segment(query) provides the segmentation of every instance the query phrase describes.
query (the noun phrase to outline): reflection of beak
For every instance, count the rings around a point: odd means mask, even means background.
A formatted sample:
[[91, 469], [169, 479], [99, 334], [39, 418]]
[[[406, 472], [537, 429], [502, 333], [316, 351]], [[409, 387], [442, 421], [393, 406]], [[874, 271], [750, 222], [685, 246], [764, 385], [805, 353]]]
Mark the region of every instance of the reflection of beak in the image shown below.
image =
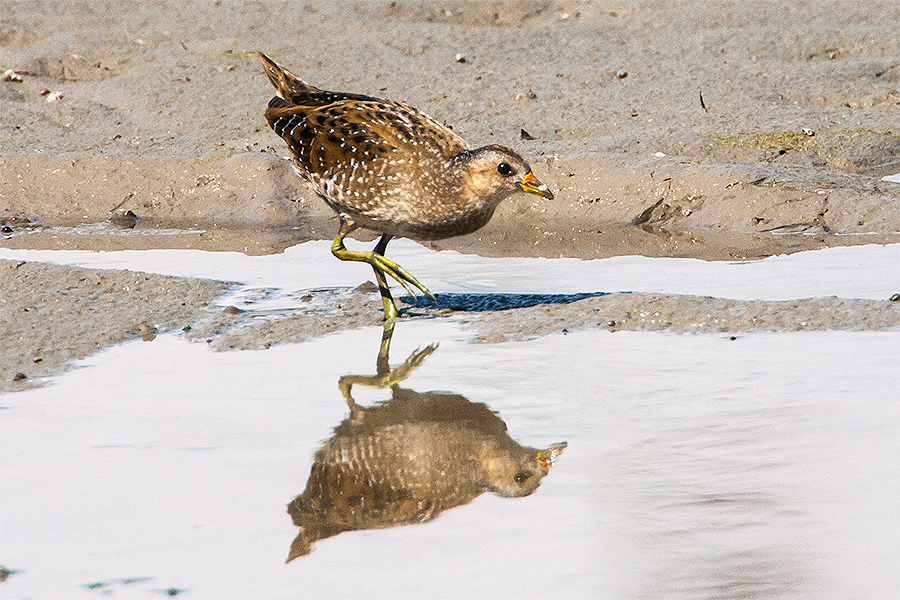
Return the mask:
[[554, 445], [545, 450], [542, 450], [537, 453], [536, 460], [538, 466], [545, 475], [549, 472], [550, 468], [562, 452], [567, 446], [567, 442], [563, 442]]
[[553, 193], [549, 190], [547, 186], [539, 181], [534, 175], [533, 172], [529, 171], [520, 184], [523, 191], [549, 199], [553, 199], [554, 197]]

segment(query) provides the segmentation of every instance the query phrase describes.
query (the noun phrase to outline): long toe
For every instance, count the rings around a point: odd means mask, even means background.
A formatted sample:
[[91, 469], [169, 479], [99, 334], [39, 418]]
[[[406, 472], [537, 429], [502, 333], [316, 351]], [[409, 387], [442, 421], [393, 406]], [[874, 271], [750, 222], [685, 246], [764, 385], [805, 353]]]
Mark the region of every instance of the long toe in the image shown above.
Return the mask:
[[413, 296], [415, 295], [413, 288], [414, 286], [430, 299], [435, 300], [434, 295], [422, 284], [417, 279], [396, 263], [380, 255], [375, 254], [374, 257], [373, 266], [396, 280]]

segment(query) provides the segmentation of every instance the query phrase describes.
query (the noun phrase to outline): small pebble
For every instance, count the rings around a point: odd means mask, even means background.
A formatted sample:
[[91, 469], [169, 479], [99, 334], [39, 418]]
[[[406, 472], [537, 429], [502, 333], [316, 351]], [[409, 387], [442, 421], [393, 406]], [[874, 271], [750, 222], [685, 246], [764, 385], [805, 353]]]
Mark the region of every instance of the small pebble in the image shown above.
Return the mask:
[[223, 309], [223, 313], [229, 314], [233, 315], [240, 314], [244, 311], [232, 305], [231, 305], [229, 306], [228, 306]]
[[524, 128], [520, 130], [520, 138], [524, 140], [532, 140], [536, 139], [535, 137], [530, 134], [524, 129]]
[[895, 293], [890, 297], [890, 301], [893, 302], [900, 302], [900, 293]]
[[48, 93], [46, 97], [46, 101], [50, 103], [55, 103], [60, 101], [64, 96], [62, 92], [56, 91], [58, 92], [52, 92]]
[[24, 373], [20, 372], [18, 372], [13, 376], [13, 381], [16, 382], [23, 381], [27, 379], [27, 377]]
[[134, 331], [145, 341], [152, 341], [155, 339], [157, 332], [156, 326], [143, 320], [142, 322], [135, 324]]
[[127, 210], [123, 213], [112, 217], [108, 220], [114, 225], [126, 229], [133, 229], [139, 219], [135, 213], [130, 210]]
[[815, 136], [815, 131], [809, 128], [804, 128], [800, 131], [805, 135], [811, 137]]
[[619, 70], [616, 74], [617, 79], [623, 79], [627, 77], [628, 76], [628, 72], [626, 70], [622, 69], [623, 70]]
[[461, 53], [457, 53], [455, 56], [455, 61], [459, 63], [466, 63], [467, 59], [465, 55]]
[[14, 71], [13, 69], [7, 69], [0, 78], [0, 81], [7, 82], [22, 82], [23, 80], [22, 76]]

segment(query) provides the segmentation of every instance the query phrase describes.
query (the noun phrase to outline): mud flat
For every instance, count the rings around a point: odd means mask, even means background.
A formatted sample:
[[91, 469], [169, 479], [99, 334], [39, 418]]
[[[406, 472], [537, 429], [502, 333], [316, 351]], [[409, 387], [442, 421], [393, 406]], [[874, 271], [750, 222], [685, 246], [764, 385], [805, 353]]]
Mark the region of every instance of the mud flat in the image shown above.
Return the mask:
[[[20, 261], [0, 261], [0, 390], [26, 390], [36, 379], [62, 372], [71, 361], [128, 339], [153, 340], [156, 334], [181, 328], [188, 340], [204, 343], [217, 350], [267, 349], [279, 344], [303, 341], [325, 334], [382, 323], [381, 301], [370, 282], [354, 289], [313, 290], [301, 298], [303, 307], [287, 311], [247, 311], [210, 304], [235, 285], [203, 279], [170, 277], [136, 272], [87, 269]], [[697, 296], [636, 293], [602, 294], [441, 294], [436, 305], [420, 300], [400, 303], [406, 319], [452, 319], [462, 321], [475, 342], [498, 342], [587, 329], [657, 331], [683, 333], [824, 330], [880, 330], [900, 327], [900, 301], [827, 297], [785, 301], [735, 300]]]
[[305, 240], [331, 238], [337, 226], [331, 214], [291, 171], [282, 142], [266, 127], [261, 113], [273, 93], [252, 50], [264, 50], [318, 86], [403, 100], [450, 124], [473, 145], [502, 143], [519, 149], [558, 197], [553, 201], [519, 196], [504, 204], [484, 231], [435, 245], [483, 255], [598, 258], [626, 254], [734, 260], [837, 245], [900, 241], [900, 184], [880, 180], [900, 170], [900, 134], [896, 126], [900, 95], [900, 9], [896, 2], [787, 4], [778, 2], [618, 2], [431, 1], [274, 4], [264, 8], [227, 3], [159, 2], [140, 7], [118, 2], [83, 5], [11, 1], [0, 24], [0, 68], [13, 71], [0, 85], [0, 222], [6, 247], [106, 249], [176, 247], [268, 254]]
[[[328, 239], [336, 233], [336, 219], [293, 173], [281, 142], [266, 127], [261, 114], [272, 92], [252, 51], [263, 50], [318, 86], [403, 100], [454, 126], [473, 145], [500, 143], [517, 148], [558, 196], [553, 201], [517, 196], [504, 203], [486, 228], [469, 236], [433, 243], [431, 247], [489, 256], [601, 258], [628, 255], [744, 260], [827, 247], [900, 242], [900, 184], [881, 179], [900, 170], [900, 6], [894, 1], [859, 3], [828, 1], [797, 6], [781, 2], [619, 2], [428, 1], [267, 4], [179, 2], [70, 4], [5, 1], [0, 40], [0, 97], [0, 246], [8, 248], [113, 250], [183, 248], [271, 255], [306, 240]], [[219, 347], [256, 348], [378, 322], [378, 301], [370, 293], [336, 290], [316, 300], [319, 310], [276, 318], [207, 313], [209, 303], [229, 286], [218, 282], [3, 263], [1, 389], [56, 372], [69, 360], [148, 331], [192, 326], [188, 335]], [[718, 331], [895, 328], [897, 304], [824, 298], [774, 304], [659, 295], [613, 294], [530, 306], [511, 304], [488, 312], [473, 307], [484, 299], [458, 298], [440, 307], [469, 323], [478, 339], [497, 340], [582, 328]], [[416, 304], [410, 312], [438, 318], [433, 309]]]
[[158, 332], [186, 327], [201, 315], [212, 300], [226, 291], [231, 285], [206, 280], [169, 277], [125, 271], [101, 271], [29, 262], [0, 261], [0, 391], [27, 389], [35, 379], [62, 372], [71, 360], [81, 358], [110, 345], [137, 338], [152, 340]]

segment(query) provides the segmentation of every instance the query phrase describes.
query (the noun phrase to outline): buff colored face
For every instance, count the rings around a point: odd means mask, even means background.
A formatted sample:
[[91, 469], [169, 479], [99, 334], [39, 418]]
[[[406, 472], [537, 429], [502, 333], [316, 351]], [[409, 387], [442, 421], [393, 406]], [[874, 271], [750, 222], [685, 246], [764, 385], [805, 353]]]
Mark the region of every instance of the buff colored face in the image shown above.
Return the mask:
[[553, 195], [546, 186], [535, 177], [528, 164], [523, 161], [520, 157], [498, 151], [490, 151], [484, 153], [471, 163], [469, 186], [473, 192], [482, 197], [494, 196], [500, 193], [506, 195], [521, 191], [552, 199]]

